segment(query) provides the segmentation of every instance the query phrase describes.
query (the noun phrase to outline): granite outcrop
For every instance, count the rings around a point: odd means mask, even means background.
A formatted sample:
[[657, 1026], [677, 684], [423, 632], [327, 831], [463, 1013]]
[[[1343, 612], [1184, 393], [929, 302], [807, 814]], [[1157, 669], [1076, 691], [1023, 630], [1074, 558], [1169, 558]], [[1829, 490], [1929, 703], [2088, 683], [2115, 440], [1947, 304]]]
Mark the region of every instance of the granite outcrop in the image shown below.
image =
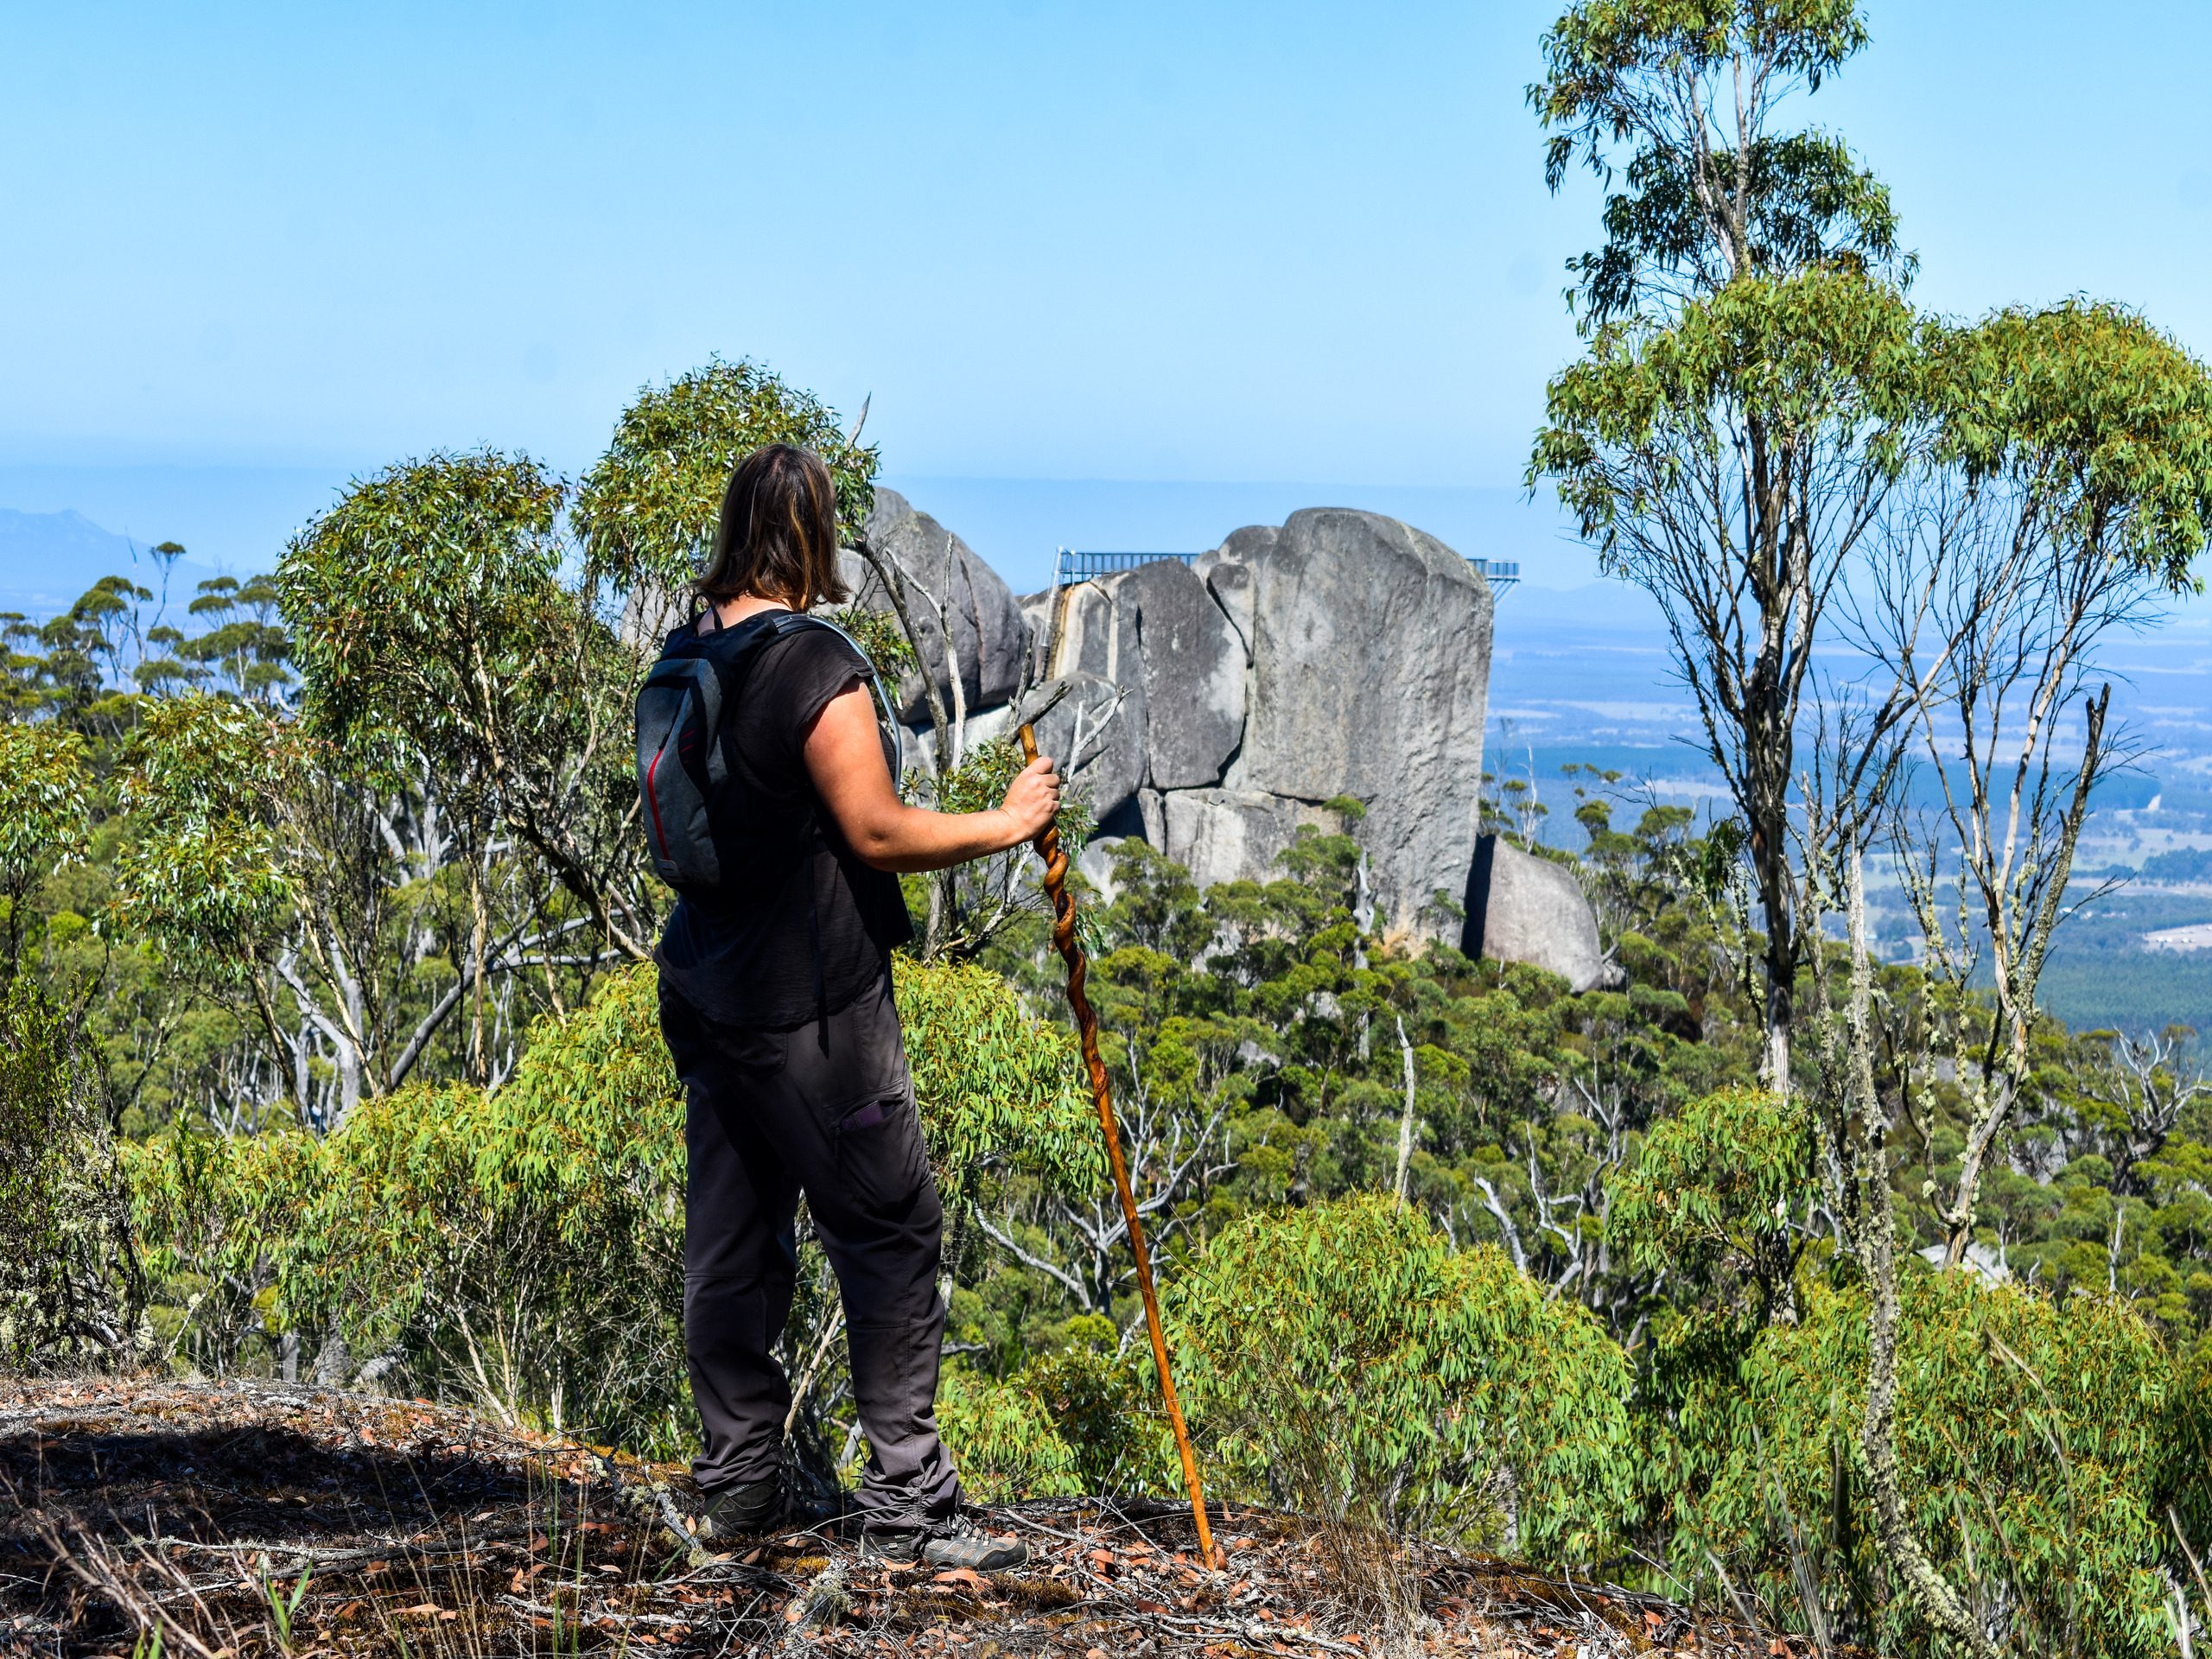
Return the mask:
[[[1493, 607], [1490, 585], [1469, 561], [1427, 532], [1381, 515], [1337, 507], [1301, 510], [1279, 526], [1245, 526], [1195, 559], [1168, 557], [1017, 599], [957, 536], [891, 491], [880, 491], [870, 537], [907, 586], [922, 664], [899, 689], [905, 718], [919, 729], [931, 719], [923, 673], [955, 704], [944, 639], [949, 632], [971, 742], [1006, 730], [1017, 699], [1032, 707], [1059, 683], [1063, 693], [1040, 722], [1039, 741], [1084, 790], [1105, 839], [1135, 835], [1189, 869], [1198, 886], [1270, 876], [1302, 827], [1339, 829], [1357, 818], [1381, 926], [1404, 936], [1445, 939], [1491, 954], [1538, 951], [1581, 989], [1606, 977], [1592, 918], [1567, 870], [1548, 865], [1532, 874], [1492, 854], [1483, 894], [1513, 899], [1492, 927], [1465, 908], [1475, 896]], [[880, 607], [888, 602], [872, 571], [847, 554], [857, 603]]]

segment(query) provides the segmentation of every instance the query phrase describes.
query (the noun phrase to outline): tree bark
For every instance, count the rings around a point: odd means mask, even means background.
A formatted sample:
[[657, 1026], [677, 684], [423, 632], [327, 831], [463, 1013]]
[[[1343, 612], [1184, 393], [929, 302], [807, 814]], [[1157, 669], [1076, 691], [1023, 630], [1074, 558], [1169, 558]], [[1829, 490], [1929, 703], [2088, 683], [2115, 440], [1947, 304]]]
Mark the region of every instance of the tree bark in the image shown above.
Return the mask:
[[1898, 1305], [1894, 1228], [1886, 1146], [1887, 1115], [1877, 1091], [1871, 1026], [1872, 969], [1866, 945], [1861, 858], [1857, 847], [1847, 849], [1847, 894], [1851, 972], [1847, 1039], [1848, 1079], [1860, 1119], [1857, 1160], [1861, 1205], [1858, 1255], [1870, 1290], [1868, 1383], [1861, 1437], [1878, 1543], [1929, 1621], [1966, 1645], [1977, 1659], [1996, 1659], [1997, 1649], [1972, 1612], [1926, 1554], [1914, 1530], [1903, 1491], [1895, 1427]]

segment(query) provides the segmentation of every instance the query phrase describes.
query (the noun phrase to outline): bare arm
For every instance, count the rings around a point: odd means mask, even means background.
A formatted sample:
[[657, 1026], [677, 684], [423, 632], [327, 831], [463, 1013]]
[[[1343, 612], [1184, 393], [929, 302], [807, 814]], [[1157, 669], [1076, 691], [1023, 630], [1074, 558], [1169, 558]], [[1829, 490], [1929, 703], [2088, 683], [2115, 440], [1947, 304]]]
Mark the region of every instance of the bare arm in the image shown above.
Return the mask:
[[1000, 807], [982, 812], [950, 815], [910, 805], [899, 800], [884, 760], [873, 700], [863, 688], [854, 685], [826, 705], [804, 741], [804, 760], [813, 785], [846, 842], [866, 864], [887, 871], [923, 871], [940, 868], [1015, 847], [1033, 839], [1050, 822], [1058, 805], [1061, 782], [1049, 757], [1041, 757], [1016, 777]]

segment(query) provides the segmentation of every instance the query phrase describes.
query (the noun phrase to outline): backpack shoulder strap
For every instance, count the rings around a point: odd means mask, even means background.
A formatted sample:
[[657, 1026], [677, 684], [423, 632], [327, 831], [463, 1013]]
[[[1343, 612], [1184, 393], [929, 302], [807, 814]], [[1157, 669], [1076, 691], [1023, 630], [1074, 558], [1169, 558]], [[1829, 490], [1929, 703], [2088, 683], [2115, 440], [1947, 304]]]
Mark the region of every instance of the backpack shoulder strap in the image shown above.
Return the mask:
[[857, 640], [849, 632], [823, 618], [805, 613], [791, 612], [779, 614], [770, 626], [775, 636], [780, 638], [810, 628], [824, 630], [844, 640], [861, 660], [881, 710], [883, 722], [889, 728], [894, 751], [893, 781], [895, 791], [904, 771], [903, 728], [879, 671]]

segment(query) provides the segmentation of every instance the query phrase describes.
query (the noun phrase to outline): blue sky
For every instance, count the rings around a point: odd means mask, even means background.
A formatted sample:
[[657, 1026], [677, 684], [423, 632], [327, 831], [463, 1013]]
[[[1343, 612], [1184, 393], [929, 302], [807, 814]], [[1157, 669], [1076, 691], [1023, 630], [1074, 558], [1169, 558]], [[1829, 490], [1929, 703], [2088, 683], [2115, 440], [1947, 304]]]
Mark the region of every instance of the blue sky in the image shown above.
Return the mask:
[[[499, 443], [581, 467], [634, 388], [720, 353], [758, 357], [848, 410], [868, 394], [888, 473], [922, 503], [963, 501], [972, 540], [1001, 563], [1047, 557], [1051, 540], [1193, 545], [1278, 500], [1461, 491], [1478, 525], [1516, 481], [1546, 377], [1573, 353], [1559, 267], [1595, 237], [1592, 192], [1544, 193], [1538, 135], [1521, 100], [1554, 4], [869, 4], [20, 7], [0, 57], [0, 506], [80, 509], [103, 524], [253, 563], [347, 474], [431, 447]], [[2201, 353], [2212, 353], [2212, 175], [2200, 118], [2212, 7], [1872, 2], [1873, 46], [1811, 105], [1891, 182], [1923, 266], [1921, 301], [1956, 313], [2082, 291], [2135, 303]], [[1206, 489], [1051, 492], [1038, 480], [1136, 480]]]

